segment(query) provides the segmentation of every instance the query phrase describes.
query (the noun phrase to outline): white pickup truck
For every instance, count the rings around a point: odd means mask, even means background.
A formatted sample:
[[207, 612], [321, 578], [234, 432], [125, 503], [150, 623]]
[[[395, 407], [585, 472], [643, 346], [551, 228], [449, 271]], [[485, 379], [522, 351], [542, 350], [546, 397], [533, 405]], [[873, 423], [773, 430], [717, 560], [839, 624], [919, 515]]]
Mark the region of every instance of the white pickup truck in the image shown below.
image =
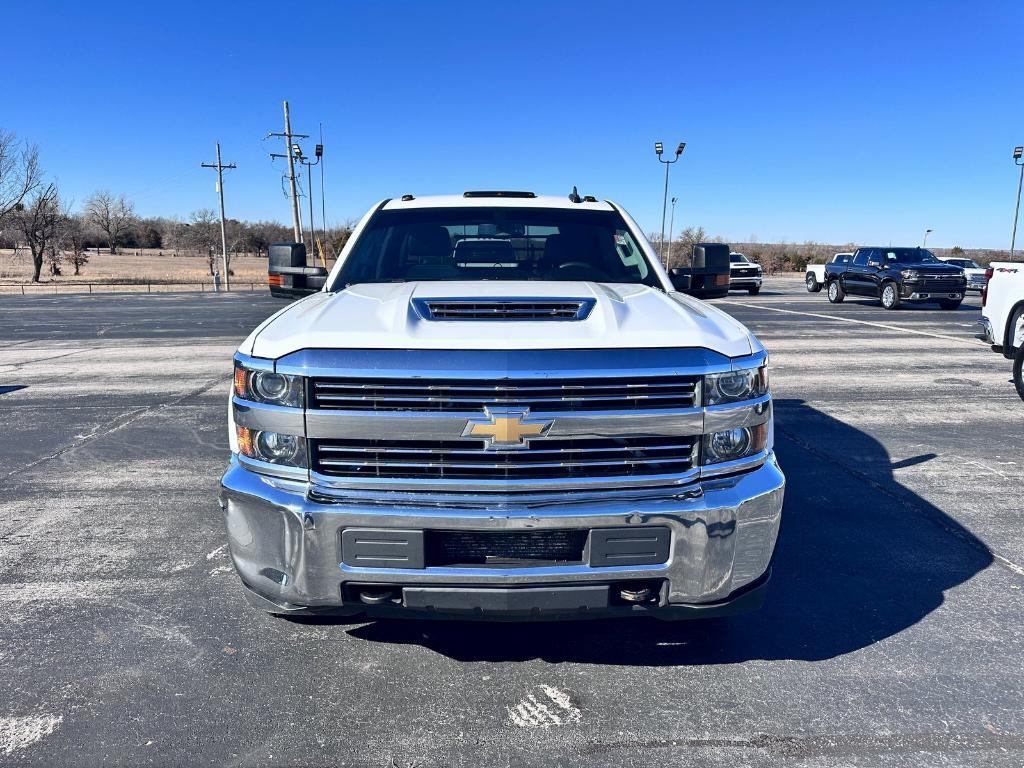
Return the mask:
[[982, 316], [979, 322], [982, 329], [978, 337], [993, 345], [993, 350], [1004, 354], [1006, 358], [1014, 360], [1013, 370], [1014, 380], [1019, 395], [1024, 399], [1024, 262], [993, 262], [986, 271], [986, 286], [982, 293]]
[[853, 252], [841, 252], [834, 255], [827, 264], [814, 264], [808, 265], [806, 269], [805, 282], [806, 288], [808, 292], [820, 292], [826, 281], [825, 278], [826, 267], [832, 265], [843, 265], [847, 264], [853, 259]]
[[716, 308], [677, 291], [639, 226], [615, 203], [512, 192], [469, 192], [461, 195], [384, 200], [362, 218], [322, 288], [282, 309], [252, 332], [234, 356], [234, 382], [228, 410], [231, 460], [222, 480], [221, 501], [232, 559], [252, 603], [276, 615], [319, 613], [519, 619], [650, 615], [665, 618], [709, 617], [755, 608], [763, 598], [780, 523], [785, 481], [776, 461], [766, 349], [742, 324]]

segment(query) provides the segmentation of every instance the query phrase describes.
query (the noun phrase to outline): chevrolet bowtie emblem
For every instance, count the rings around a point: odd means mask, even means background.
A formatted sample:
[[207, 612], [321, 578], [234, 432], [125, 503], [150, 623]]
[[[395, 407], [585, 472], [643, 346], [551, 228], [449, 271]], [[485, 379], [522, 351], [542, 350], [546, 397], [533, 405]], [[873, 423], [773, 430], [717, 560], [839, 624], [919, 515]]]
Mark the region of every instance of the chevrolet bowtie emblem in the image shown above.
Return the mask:
[[486, 419], [472, 419], [468, 421], [462, 435], [467, 438], [484, 438], [486, 450], [512, 450], [529, 448], [529, 438], [540, 437], [546, 434], [554, 422], [549, 419], [529, 419], [529, 408], [502, 408], [485, 406]]

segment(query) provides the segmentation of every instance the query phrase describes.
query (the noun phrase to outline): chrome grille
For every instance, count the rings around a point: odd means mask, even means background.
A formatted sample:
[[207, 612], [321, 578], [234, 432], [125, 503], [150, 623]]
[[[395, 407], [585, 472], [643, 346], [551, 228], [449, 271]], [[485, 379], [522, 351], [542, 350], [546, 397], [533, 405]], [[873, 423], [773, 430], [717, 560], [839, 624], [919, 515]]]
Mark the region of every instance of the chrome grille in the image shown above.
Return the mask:
[[498, 379], [490, 381], [439, 379], [351, 379], [315, 378], [310, 380], [309, 404], [311, 408], [371, 411], [406, 411], [479, 412], [487, 405], [506, 405], [528, 407], [532, 413], [576, 411], [674, 409], [695, 407], [697, 398], [698, 377], [658, 376], [623, 379]]
[[966, 282], [964, 277], [957, 275], [930, 275], [924, 274], [920, 276], [919, 281], [916, 286], [917, 292], [952, 292], [964, 290]]
[[477, 321], [510, 321], [581, 320], [586, 318], [595, 303], [593, 299], [557, 300], [536, 299], [508, 300], [445, 300], [414, 300], [414, 304], [421, 315], [426, 319], [444, 321], [472, 320]]
[[534, 439], [526, 449], [505, 452], [487, 451], [483, 441], [467, 440], [428, 441], [311, 439], [313, 470], [321, 475], [354, 478], [404, 478], [497, 480], [560, 479], [578, 477], [663, 475], [683, 473], [692, 468], [696, 460], [697, 440], [691, 436], [646, 436], [621, 438]]

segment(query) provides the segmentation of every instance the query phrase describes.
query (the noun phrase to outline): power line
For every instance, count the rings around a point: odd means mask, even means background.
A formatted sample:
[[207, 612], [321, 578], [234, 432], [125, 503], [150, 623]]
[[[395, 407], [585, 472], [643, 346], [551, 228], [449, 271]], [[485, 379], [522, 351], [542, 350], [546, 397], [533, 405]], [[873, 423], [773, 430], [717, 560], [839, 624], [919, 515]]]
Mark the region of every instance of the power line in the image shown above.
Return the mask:
[[226, 291], [230, 290], [230, 282], [227, 257], [224, 196], [223, 183], [223, 170], [228, 169], [235, 169], [238, 165], [231, 163], [226, 165], [222, 163], [220, 144], [216, 142], [216, 164], [202, 163], [200, 167], [209, 168], [216, 168], [218, 177], [217, 186], [219, 195], [220, 209], [220, 226], [222, 246], [222, 259], [225, 287]]

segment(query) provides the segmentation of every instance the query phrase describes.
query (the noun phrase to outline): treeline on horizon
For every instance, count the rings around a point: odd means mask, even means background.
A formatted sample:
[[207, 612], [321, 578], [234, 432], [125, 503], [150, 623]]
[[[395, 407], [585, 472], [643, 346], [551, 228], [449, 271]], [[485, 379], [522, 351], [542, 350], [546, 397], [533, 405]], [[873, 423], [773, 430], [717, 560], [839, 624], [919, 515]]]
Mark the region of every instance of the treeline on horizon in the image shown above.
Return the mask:
[[[694, 244], [705, 242], [729, 243], [732, 251], [742, 253], [750, 260], [761, 264], [768, 275], [780, 272], [804, 272], [808, 264], [825, 263], [836, 253], [853, 251], [861, 245], [877, 245], [877, 243], [856, 243], [832, 244], [807, 241], [800, 243], [781, 242], [777, 243], [728, 241], [720, 236], [709, 236], [703, 227], [687, 227], [672, 240], [670, 252], [668, 241], [663, 248], [658, 248], [659, 233], [649, 233], [648, 237], [667, 263], [669, 268], [688, 266]], [[1007, 261], [1010, 257], [1009, 250], [989, 249], [967, 249], [957, 246], [950, 248], [937, 248], [929, 246], [928, 250], [938, 256], [957, 256], [972, 259], [986, 267], [991, 261]]]

